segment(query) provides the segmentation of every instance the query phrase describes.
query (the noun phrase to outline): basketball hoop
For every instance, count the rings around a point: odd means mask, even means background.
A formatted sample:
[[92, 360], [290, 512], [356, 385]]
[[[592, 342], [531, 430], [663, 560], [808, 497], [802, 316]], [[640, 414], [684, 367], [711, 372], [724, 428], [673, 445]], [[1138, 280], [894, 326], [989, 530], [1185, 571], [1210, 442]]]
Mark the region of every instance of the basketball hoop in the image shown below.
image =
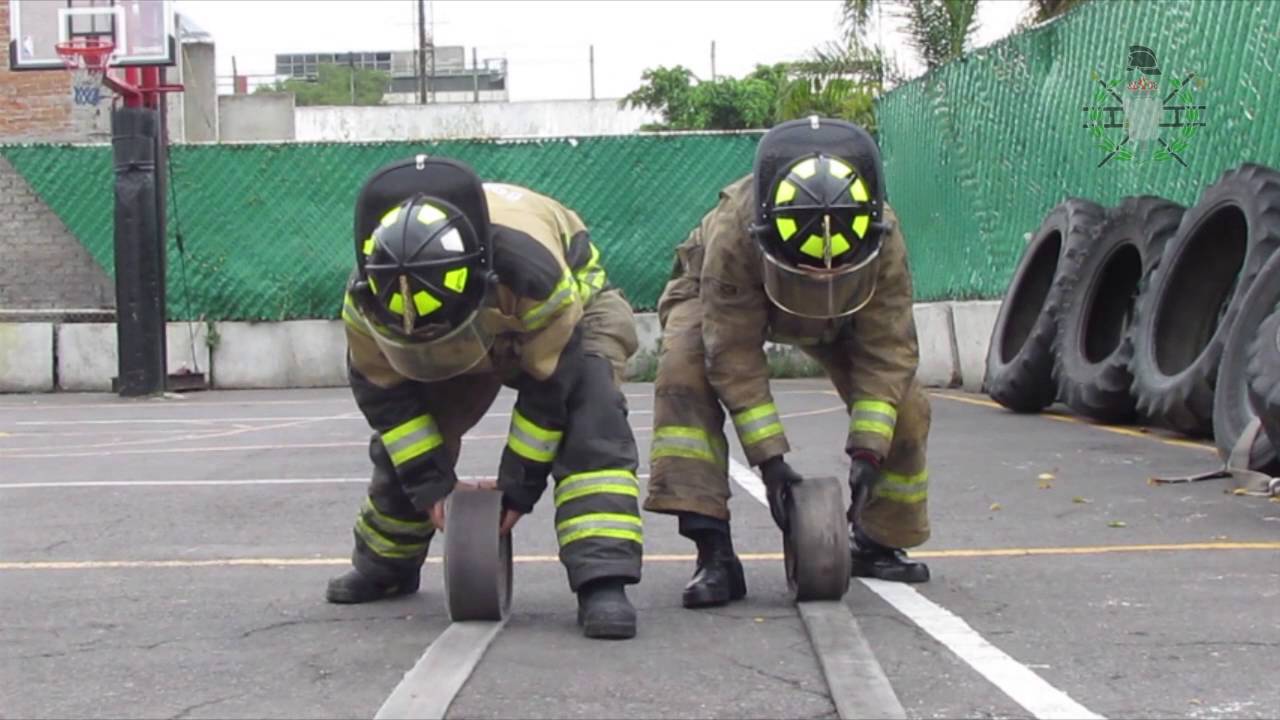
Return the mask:
[[96, 105], [100, 102], [105, 73], [114, 56], [115, 43], [110, 39], [102, 37], [79, 37], [55, 44], [56, 51], [72, 74], [72, 87], [74, 103], [78, 105]]

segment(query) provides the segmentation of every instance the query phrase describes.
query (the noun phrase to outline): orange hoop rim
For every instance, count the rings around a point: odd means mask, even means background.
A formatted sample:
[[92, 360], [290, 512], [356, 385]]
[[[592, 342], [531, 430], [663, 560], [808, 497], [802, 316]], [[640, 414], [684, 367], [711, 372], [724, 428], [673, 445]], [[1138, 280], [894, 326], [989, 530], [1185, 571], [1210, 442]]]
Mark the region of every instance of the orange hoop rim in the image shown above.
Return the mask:
[[73, 68], [81, 66], [90, 71], [104, 72], [110, 62], [115, 48], [114, 42], [110, 39], [88, 38], [78, 38], [72, 40], [55, 43], [55, 49], [68, 67]]

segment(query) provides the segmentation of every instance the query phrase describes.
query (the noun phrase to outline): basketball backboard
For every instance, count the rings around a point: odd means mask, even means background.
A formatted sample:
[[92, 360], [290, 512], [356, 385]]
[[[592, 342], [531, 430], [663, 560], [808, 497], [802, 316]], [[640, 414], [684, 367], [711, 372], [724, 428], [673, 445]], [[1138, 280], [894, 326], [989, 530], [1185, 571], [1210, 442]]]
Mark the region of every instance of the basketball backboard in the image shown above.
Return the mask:
[[116, 54], [111, 66], [116, 67], [171, 66], [175, 64], [176, 40], [173, 0], [8, 0], [10, 7], [9, 63], [12, 70], [33, 70], [66, 69], [55, 48], [57, 43], [79, 37], [94, 37], [110, 39], [116, 44]]

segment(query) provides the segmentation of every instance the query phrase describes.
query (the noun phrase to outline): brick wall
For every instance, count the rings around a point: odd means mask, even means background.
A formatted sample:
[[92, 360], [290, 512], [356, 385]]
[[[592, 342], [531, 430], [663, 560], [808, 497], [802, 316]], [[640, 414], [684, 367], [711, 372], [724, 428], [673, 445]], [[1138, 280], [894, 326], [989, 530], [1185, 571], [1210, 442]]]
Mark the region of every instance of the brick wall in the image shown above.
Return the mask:
[[8, 67], [9, 17], [9, 2], [0, 2], [0, 39], [4, 42], [3, 57], [0, 61], [0, 142], [29, 141], [86, 142], [110, 142], [109, 121], [110, 102], [105, 99], [97, 106], [73, 104], [71, 92], [71, 74], [63, 70], [50, 70], [13, 72]]
[[7, 47], [9, 40], [9, 3], [0, 3], [0, 37], [5, 41], [5, 59], [0, 64], [0, 138], [28, 138], [67, 135], [71, 129], [71, 113], [70, 78], [67, 73], [54, 71], [16, 72], [8, 70]]
[[0, 157], [0, 309], [109, 308], [114, 306], [114, 283], [59, 219], [31, 189], [27, 182], [4, 158]]

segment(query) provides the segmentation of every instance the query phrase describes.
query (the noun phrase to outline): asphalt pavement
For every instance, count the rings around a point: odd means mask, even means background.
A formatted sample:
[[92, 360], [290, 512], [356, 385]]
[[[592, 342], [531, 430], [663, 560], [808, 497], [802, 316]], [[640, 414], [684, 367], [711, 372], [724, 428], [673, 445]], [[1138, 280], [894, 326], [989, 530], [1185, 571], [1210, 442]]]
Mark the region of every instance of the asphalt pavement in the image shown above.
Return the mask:
[[[447, 627], [438, 538], [417, 596], [360, 606], [327, 605], [324, 582], [348, 567], [352, 524], [368, 482], [368, 430], [346, 389], [204, 392], [171, 399], [126, 400], [102, 393], [0, 397], [0, 718], [371, 717]], [[1210, 446], [1143, 429], [1097, 427], [1058, 413], [1019, 417], [974, 394], [932, 392], [933, 426], [929, 443], [932, 539], [912, 553], [931, 564], [932, 582], [910, 587], [854, 582], [844, 602], [909, 717], [1280, 717], [1274, 669], [1280, 662], [1280, 627], [1273, 620], [1280, 588], [1280, 504], [1227, 492], [1223, 481], [1153, 486], [1148, 477], [1209, 470], [1220, 464]], [[513, 613], [449, 708], [449, 717], [604, 718], [818, 718], [839, 716], [814, 646], [787, 593], [778, 531], [744, 479], [731, 498], [736, 547], [745, 560], [749, 593], [744, 602], [695, 612], [680, 607], [680, 591], [693, 569], [692, 546], [676, 534], [673, 518], [645, 513], [645, 579], [629, 591], [640, 612], [639, 635], [625, 643], [584, 640], [556, 549], [549, 496], [516, 527]], [[797, 469], [806, 474], [843, 476], [846, 414], [824, 381], [802, 380], [775, 384]], [[506, 391], [464, 444], [460, 475], [482, 477], [495, 473], [514, 397]], [[628, 385], [632, 424], [646, 458], [651, 426], [651, 385]]]

